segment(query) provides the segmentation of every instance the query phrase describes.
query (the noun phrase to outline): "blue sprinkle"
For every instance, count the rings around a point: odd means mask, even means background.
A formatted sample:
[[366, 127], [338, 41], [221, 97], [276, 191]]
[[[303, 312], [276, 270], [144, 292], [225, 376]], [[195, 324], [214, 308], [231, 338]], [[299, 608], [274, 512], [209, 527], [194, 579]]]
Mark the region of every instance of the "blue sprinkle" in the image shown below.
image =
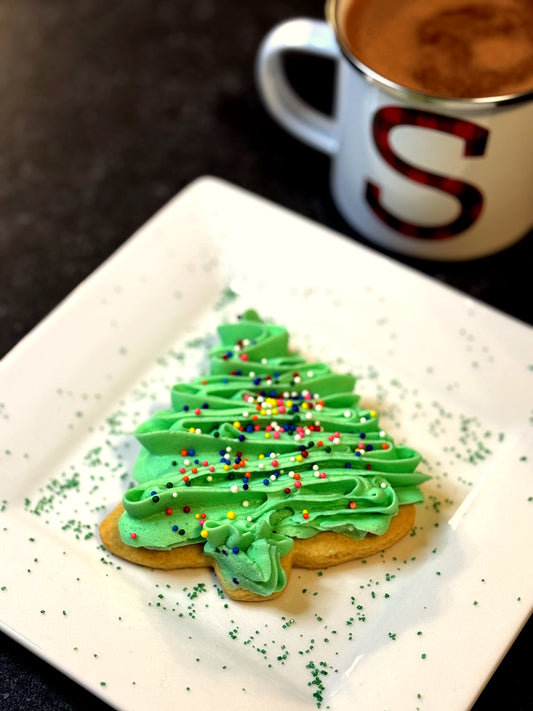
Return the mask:
[[189, 449], [188, 451], [188, 455], [190, 456], [194, 456], [195, 454], [195, 450], [193, 449]]
[[264, 485], [267, 486], [270, 484], [270, 480], [268, 479], [264, 479], [263, 482]]
[[261, 379], [260, 377], [256, 377], [255, 379], [254, 377], [253, 384], [255, 385], [259, 385], [261, 383]]
[[355, 457], [356, 456], [360, 457], [361, 455], [361, 453], [358, 449], [355, 453]]
[[243, 483], [243, 488], [244, 490], [248, 490], [249, 486], [248, 483]]
[[363, 431], [361, 434], [360, 432], [360, 438], [363, 439], [367, 436], [366, 435]]
[[188, 405], [184, 405], [183, 408], [184, 411], [188, 411], [189, 410], [189, 406]]
[[348, 462], [346, 463], [345, 464], [345, 468], [350, 469], [352, 465], [350, 465], [352, 464]]
[[232, 580], [232, 582], [236, 585], [240, 584], [239, 583], [238, 579], [234, 577]]
[[207, 402], [202, 404], [202, 409], [208, 409], [209, 407], [209, 402], [208, 404]]
[[241, 433], [238, 437], [238, 440], [241, 442], [245, 440], [245, 436], [242, 434]]
[[173, 527], [172, 525], [172, 530], [174, 531], [178, 531], [178, 527], [179, 526], [175, 525]]
[[373, 449], [373, 445], [369, 444], [366, 446], [366, 450], [368, 451], [372, 451]]
[[234, 547], [233, 546], [232, 551], [234, 554], [238, 554], [239, 553], [239, 549], [238, 547]]

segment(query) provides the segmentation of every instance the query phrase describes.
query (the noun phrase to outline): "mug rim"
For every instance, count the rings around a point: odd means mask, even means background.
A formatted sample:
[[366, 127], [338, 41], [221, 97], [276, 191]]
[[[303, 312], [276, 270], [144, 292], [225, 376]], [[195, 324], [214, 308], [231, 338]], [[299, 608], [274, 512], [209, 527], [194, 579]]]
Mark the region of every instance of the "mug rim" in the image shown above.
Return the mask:
[[339, 4], [338, 0], [326, 0], [325, 11], [326, 20], [332, 29], [342, 54], [359, 73], [369, 82], [377, 85], [386, 92], [402, 99], [410, 99], [417, 102], [463, 110], [498, 108], [524, 102], [533, 99], [533, 89], [503, 95], [476, 97], [457, 97], [427, 93], [406, 87], [387, 78], [370, 68], [354, 55], [348, 48], [342, 37], [337, 20], [337, 11]]

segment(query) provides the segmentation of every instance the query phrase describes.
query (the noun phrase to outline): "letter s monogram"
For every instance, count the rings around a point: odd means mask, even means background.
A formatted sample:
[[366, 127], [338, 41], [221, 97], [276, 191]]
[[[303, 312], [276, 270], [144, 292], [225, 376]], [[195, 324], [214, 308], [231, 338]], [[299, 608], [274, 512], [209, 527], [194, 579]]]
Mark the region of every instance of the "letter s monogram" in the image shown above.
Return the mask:
[[378, 218], [395, 230], [407, 236], [426, 239], [438, 239], [451, 237], [464, 231], [478, 219], [483, 205], [483, 194], [473, 185], [448, 177], [428, 172], [410, 164], [398, 157], [391, 148], [388, 135], [393, 127], [401, 125], [412, 125], [445, 132], [463, 139], [465, 143], [464, 156], [480, 156], [484, 153], [489, 133], [487, 129], [467, 121], [428, 112], [394, 106], [388, 106], [377, 111], [373, 120], [373, 135], [376, 146], [381, 155], [388, 164], [411, 180], [443, 191], [456, 198], [461, 203], [461, 212], [456, 219], [446, 224], [435, 227], [427, 227], [401, 220], [387, 211], [380, 203], [380, 187], [373, 183], [366, 181], [366, 200]]

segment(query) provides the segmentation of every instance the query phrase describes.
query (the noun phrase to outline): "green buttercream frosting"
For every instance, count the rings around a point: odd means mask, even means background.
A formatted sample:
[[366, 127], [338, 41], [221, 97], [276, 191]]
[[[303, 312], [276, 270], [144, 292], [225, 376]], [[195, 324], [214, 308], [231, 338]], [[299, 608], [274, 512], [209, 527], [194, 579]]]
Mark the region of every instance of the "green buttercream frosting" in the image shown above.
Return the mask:
[[308, 538], [325, 531], [339, 532], [358, 540], [368, 534], [384, 534], [400, 505], [424, 500], [418, 486], [430, 477], [416, 470], [421, 458], [416, 450], [395, 444], [392, 438], [379, 428], [377, 412], [360, 408], [353, 375], [334, 373], [325, 363], [311, 363], [289, 351], [288, 334], [285, 328], [262, 321], [254, 311], [247, 311], [238, 322], [219, 326], [220, 343], [210, 351], [210, 373], [187, 384], [178, 382], [171, 390], [171, 408], [158, 412], [135, 430], [142, 448], [132, 473], [139, 484], [124, 494], [125, 512], [118, 523], [122, 538], [129, 545], [161, 550], [202, 542], [205, 553], [216, 560], [225, 585], [266, 596], [283, 589], [287, 581], [280, 560], [293, 547], [293, 538]]

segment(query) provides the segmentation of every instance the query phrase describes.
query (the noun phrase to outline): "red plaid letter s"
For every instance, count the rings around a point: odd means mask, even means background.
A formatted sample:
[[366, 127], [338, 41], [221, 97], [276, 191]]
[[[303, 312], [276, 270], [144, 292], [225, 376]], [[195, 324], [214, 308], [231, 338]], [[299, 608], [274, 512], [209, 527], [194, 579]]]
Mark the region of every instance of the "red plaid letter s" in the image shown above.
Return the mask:
[[386, 162], [396, 170], [415, 182], [442, 190], [457, 199], [461, 205], [460, 215], [449, 223], [434, 227], [423, 226], [398, 219], [384, 208], [380, 202], [380, 187], [371, 182], [366, 181], [366, 200], [378, 218], [395, 230], [407, 236], [426, 239], [439, 239], [451, 237], [464, 231], [478, 219], [483, 205], [483, 194], [473, 185], [451, 178], [428, 172], [410, 164], [398, 157], [391, 148], [389, 141], [389, 133], [393, 127], [401, 125], [412, 125], [445, 132], [463, 139], [465, 143], [464, 156], [480, 156], [484, 153], [489, 133], [487, 129], [473, 123], [424, 111], [394, 106], [388, 106], [377, 111], [373, 120], [373, 135], [376, 147]]

